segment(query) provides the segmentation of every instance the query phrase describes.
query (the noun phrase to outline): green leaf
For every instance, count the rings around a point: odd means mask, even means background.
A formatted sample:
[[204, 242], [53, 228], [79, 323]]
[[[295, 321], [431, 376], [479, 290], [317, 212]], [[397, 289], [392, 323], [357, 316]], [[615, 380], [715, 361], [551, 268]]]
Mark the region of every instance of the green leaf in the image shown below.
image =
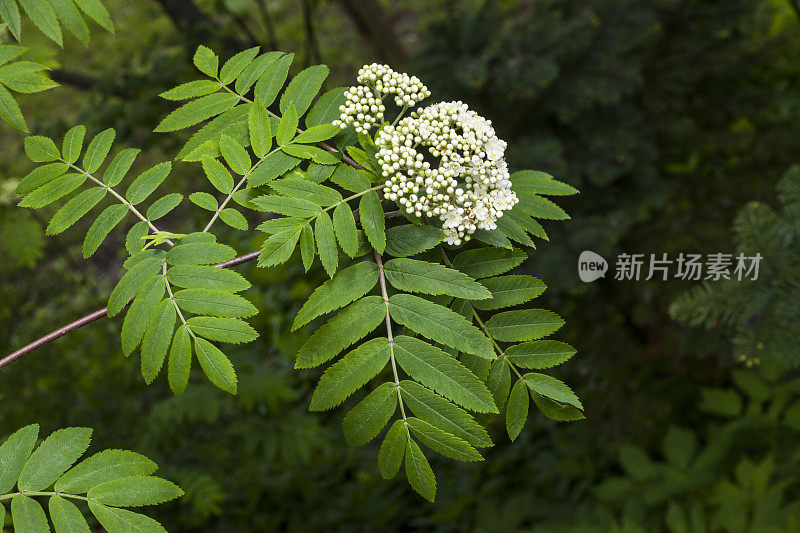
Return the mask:
[[290, 258], [299, 239], [303, 226], [297, 226], [297, 227], [271, 235], [262, 246], [258, 261], [258, 267], [264, 267], [274, 266], [285, 262]]
[[56, 15], [66, 29], [84, 44], [88, 44], [90, 39], [89, 30], [83, 18], [75, 5], [74, 0], [48, 0], [53, 8]]
[[39, 424], [31, 424], [18, 430], [9, 437], [0, 447], [0, 494], [9, 493], [16, 483], [23, 466], [27, 461], [37, 442], [39, 428]]
[[331, 319], [308, 338], [298, 351], [295, 368], [311, 368], [319, 365], [333, 358], [346, 348], [359, 340], [374, 330], [386, 318], [386, 310], [384, 300], [379, 296], [367, 296], [352, 304]]
[[[5, 516], [6, 512], [5, 507], [1, 502], [0, 504], [0, 524], [4, 524], [5, 522]], [[2, 5], [2, 0], [0, 0], [0, 9]]]
[[210, 80], [197, 80], [179, 85], [167, 91], [160, 93], [159, 96], [165, 99], [177, 101], [190, 99], [208, 95], [216, 92], [221, 88], [218, 82]]
[[320, 206], [331, 206], [342, 200], [342, 195], [336, 190], [326, 186], [320, 185], [299, 177], [291, 176], [271, 182], [269, 187], [284, 195], [295, 198], [301, 198]]
[[388, 261], [385, 265], [385, 271], [386, 277], [390, 284], [402, 291], [439, 295], [445, 294], [460, 298], [473, 299], [491, 298], [491, 294], [486, 288], [462, 272], [434, 263], [410, 259], [401, 258]]
[[344, 306], [360, 298], [369, 292], [378, 282], [378, 269], [376, 263], [369, 261], [362, 261], [342, 270], [331, 279], [327, 280], [315, 290], [298, 312], [292, 327], [292, 332], [317, 317]]
[[301, 116], [307, 111], [329, 73], [328, 67], [324, 65], [315, 65], [305, 69], [296, 75], [289, 84], [281, 97], [280, 104], [280, 111], [285, 114], [292, 105], [295, 107], [298, 116]]
[[149, 227], [147, 221], [139, 221], [131, 227], [126, 236], [125, 247], [129, 254], [133, 254], [142, 250], [145, 244], [143, 238], [149, 234]]
[[[83, 157], [83, 169], [90, 174], [94, 172], [100, 167], [107, 156], [115, 139], [116, 133], [114, 129], [109, 128], [99, 133], [91, 140]], [[110, 173], [111, 168], [106, 170], [106, 174]], [[112, 180], [106, 180], [107, 184]], [[136, 154], [139, 154], [137, 149]]]
[[49, 501], [49, 510], [51, 519], [56, 533], [91, 533], [88, 523], [76, 505], [69, 501], [59, 496], [52, 496]]
[[395, 338], [394, 349], [397, 362], [409, 376], [443, 396], [470, 410], [483, 413], [497, 413], [491, 394], [482, 382], [457, 360], [438, 348], [416, 338], [401, 335]]
[[401, 391], [403, 400], [415, 416], [447, 432], [457, 436], [474, 446], [481, 447], [492, 446], [492, 442], [485, 428], [478, 423], [469, 413], [428, 389], [413, 381], [403, 380], [401, 384]]
[[342, 423], [345, 438], [350, 445], [356, 446], [366, 444], [376, 437], [380, 431], [384, 428], [396, 410], [398, 402], [398, 394], [393, 383], [388, 382], [381, 385], [374, 390], [345, 415]]
[[356, 257], [358, 249], [358, 237], [356, 224], [352, 210], [348, 204], [344, 202], [336, 206], [333, 215], [333, 222], [336, 236], [343, 251], [350, 257]]
[[187, 319], [187, 324], [194, 333], [200, 336], [208, 339], [214, 341], [238, 344], [239, 343], [250, 342], [258, 337], [258, 333], [245, 321], [233, 318], [221, 317], [197, 316]]
[[248, 126], [252, 150], [259, 159], [264, 158], [270, 150], [272, 146], [272, 133], [270, 117], [267, 110], [262, 101], [257, 99], [252, 106], [248, 115]]
[[249, 227], [247, 220], [241, 212], [234, 208], [226, 208], [220, 211], [219, 218], [226, 224], [236, 229], [243, 230], [247, 230]]
[[399, 470], [404, 456], [409, 434], [403, 420], [397, 420], [390, 428], [387, 432], [379, 451], [378, 458], [378, 463], [381, 474], [384, 479], [389, 479], [395, 476]]
[[[243, 142], [247, 140], [247, 117], [251, 104], [244, 103], [235, 106], [210, 121], [193, 134], [180, 151], [177, 158], [185, 160], [196, 161], [201, 159], [203, 155], [218, 156], [217, 140], [220, 134], [225, 133]], [[192, 157], [196, 151], [202, 152], [200, 156]]]
[[284, 153], [285, 152], [277, 151], [267, 156], [262, 163], [255, 167], [248, 178], [248, 186], [253, 187], [261, 186], [297, 167], [301, 160]]
[[103, 175], [103, 182], [111, 187], [118, 185], [122, 181], [140, 152], [139, 149], [126, 148], [119, 152], [110, 162]]
[[138, 263], [127, 272], [123, 276], [111, 293], [109, 297], [108, 306], [108, 316], [112, 317], [121, 311], [151, 277], [159, 273], [161, 269], [161, 265], [160, 261], [156, 259], [144, 260]]
[[219, 63], [219, 57], [209, 48], [200, 44], [196, 51], [193, 58], [193, 62], [200, 72], [212, 78], [217, 78]]
[[295, 136], [298, 125], [298, 115], [294, 105], [289, 103], [288, 109], [284, 110], [276, 131], [276, 142], [278, 146], [283, 146], [288, 144]]
[[247, 289], [251, 286], [250, 282], [240, 274], [234, 271], [211, 266], [199, 266], [187, 265], [185, 266], [175, 266], [167, 270], [167, 278], [170, 283], [176, 286], [184, 288], [212, 289], [233, 292], [239, 292]]
[[143, 338], [141, 350], [141, 368], [143, 377], [146, 383], [150, 384], [158, 374], [164, 362], [169, 347], [171, 343], [177, 317], [175, 307], [170, 299], [164, 299], [157, 306], [149, 321]]
[[11, 514], [15, 533], [50, 533], [50, 528], [44, 510], [37, 501], [27, 496], [17, 495], [12, 498], [11, 503]]
[[162, 277], [156, 274], [148, 279], [138, 292], [124, 320], [121, 335], [123, 353], [127, 355], [131, 354], [141, 341], [150, 320], [163, 297], [166, 288]]
[[235, 90], [238, 94], [242, 95], [246, 94], [268, 68], [283, 55], [283, 52], [277, 51], [273, 51], [261, 55], [245, 67], [241, 74], [237, 77], [235, 85]]
[[407, 294], [394, 294], [389, 301], [389, 308], [391, 316], [395, 321], [422, 335], [435, 341], [468, 353], [491, 359], [495, 357], [491, 342], [482, 332], [461, 316], [449, 309], [416, 296]]
[[513, 441], [517, 438], [524, 426], [527, 419], [530, 400], [528, 389], [523, 380], [517, 380], [511, 391], [506, 409], [506, 427], [510, 440]]
[[426, 499], [432, 502], [434, 501], [436, 492], [436, 483], [434, 474], [427, 460], [417, 444], [412, 439], [408, 439], [405, 456], [405, 469], [407, 478], [413, 489]]
[[300, 237], [300, 243], [301, 255], [304, 268], [307, 272], [311, 268], [316, 252], [316, 248], [313, 231], [310, 224], [303, 224]]
[[501, 410], [506, 404], [511, 386], [511, 373], [509, 365], [504, 358], [499, 358], [492, 362], [486, 384], [493, 396], [497, 407]]
[[547, 286], [540, 280], [532, 276], [522, 275], [507, 275], [484, 279], [480, 282], [491, 292], [491, 299], [471, 302], [474, 307], [481, 310], [491, 310], [520, 305], [542, 294]]
[[114, 26], [111, 18], [108, 12], [100, 0], [74, 0], [78, 7], [88, 16], [102, 27], [113, 34], [114, 32]]
[[85, 181], [86, 177], [82, 174], [74, 173], [70, 173], [58, 178], [53, 179], [24, 197], [18, 204], [21, 207], [33, 208], [34, 209], [43, 207], [57, 200], [73, 191]]
[[535, 245], [524, 229], [515, 221], [510, 216], [505, 216], [497, 220], [497, 230], [495, 231], [502, 232], [508, 239], [530, 247], [535, 248]]
[[525, 309], [503, 312], [493, 316], [486, 324], [489, 333], [497, 340], [510, 342], [531, 340], [547, 336], [558, 330], [564, 324], [564, 320], [551, 311], [542, 309]]
[[30, 18], [33, 23], [41, 32], [60, 46], [63, 45], [61, 30], [55, 12], [47, 0], [18, 0], [22, 8]]
[[48, 183], [54, 179], [63, 175], [69, 168], [67, 164], [58, 162], [36, 167], [20, 181], [16, 188], [17, 194], [27, 194]]
[[540, 194], [557, 196], [578, 194], [578, 190], [567, 184], [556, 180], [550, 175], [544, 172], [529, 170], [521, 170], [510, 175], [514, 190], [522, 194]]
[[322, 207], [317, 204], [301, 198], [294, 198], [277, 195], [265, 195], [252, 199], [253, 204], [263, 211], [281, 214], [290, 217], [310, 218], [322, 211]]
[[571, 358], [577, 352], [573, 347], [563, 342], [552, 340], [539, 340], [527, 342], [512, 346], [506, 349], [505, 353], [509, 360], [516, 365], [521, 367], [535, 369], [547, 369], [562, 364]]
[[166, 530], [156, 521], [148, 516], [123, 509], [105, 506], [90, 500], [89, 507], [92, 513], [97, 519], [101, 526], [110, 533], [166, 533]]
[[233, 171], [240, 175], [244, 175], [252, 168], [252, 162], [249, 154], [237, 140], [228, 135], [223, 133], [218, 140], [220, 152], [227, 163]]
[[531, 372], [523, 375], [522, 378], [531, 390], [541, 395], [561, 403], [571, 405], [582, 410], [583, 406], [578, 398], [570, 388], [560, 380], [544, 374]]
[[21, 19], [18, 6], [17, 5], [16, 0], [0, 0], [0, 17], [8, 26], [12, 34], [17, 41], [21, 41]]
[[316, 125], [329, 124], [340, 117], [341, 112], [339, 107], [345, 103], [344, 93], [347, 91], [347, 87], [337, 87], [322, 94], [306, 115], [305, 122], [307, 127], [311, 127]]
[[201, 162], [204, 173], [209, 181], [216, 189], [225, 194], [229, 194], [232, 190], [234, 186], [234, 180], [231, 174], [219, 160], [209, 157], [204, 157]]
[[256, 84], [255, 91], [255, 97], [263, 102], [266, 107], [269, 107], [274, 101], [287, 79], [289, 68], [294, 58], [294, 54], [286, 54], [281, 57], [266, 69]]
[[82, 149], [86, 131], [86, 127], [81, 124], [70, 129], [65, 135], [62, 145], [62, 155], [64, 160], [69, 163], [74, 163], [79, 159]]
[[444, 238], [444, 234], [441, 229], [432, 226], [422, 225], [407, 224], [389, 228], [386, 232], [386, 248], [385, 253], [394, 257], [405, 257], [412, 256], [432, 248], [441, 242]]
[[79, 463], [58, 479], [55, 485], [55, 490], [72, 494], [83, 494], [93, 487], [105, 482], [136, 475], [149, 475], [156, 471], [157, 465], [149, 459], [135, 452], [123, 450], [105, 450], [91, 456]]
[[359, 204], [359, 208], [361, 224], [370, 243], [377, 252], [382, 254], [386, 246], [385, 219], [383, 209], [379, 197], [375, 191], [371, 191], [361, 197]]
[[178, 244], [173, 247], [167, 252], [166, 259], [167, 263], [171, 265], [205, 265], [225, 262], [230, 260], [237, 256], [234, 249], [224, 244], [205, 242], [193, 242], [195, 243]]
[[242, 51], [236, 54], [226, 61], [220, 70], [220, 81], [225, 85], [232, 83], [255, 58], [260, 51], [260, 47], [256, 46]]
[[21, 93], [37, 93], [51, 88], [58, 85], [46, 76], [42, 72], [46, 67], [38, 63], [27, 61], [17, 61], [0, 67], [0, 81], [4, 86], [13, 91]]
[[313, 126], [299, 134], [293, 141], [299, 143], [311, 144], [321, 142], [329, 139], [335, 136], [341, 129], [340, 127], [329, 124], [323, 124], [321, 125]]
[[23, 467], [17, 483], [19, 490], [30, 492], [44, 490], [55, 482], [87, 449], [91, 438], [92, 429], [76, 427], [57, 430], [45, 439], [31, 455]]
[[169, 355], [168, 364], [168, 380], [170, 387], [174, 394], [178, 395], [183, 393], [188, 383], [191, 365], [192, 353], [191, 339], [186, 326], [180, 326], [175, 333]]
[[191, 202], [200, 207], [209, 211], [215, 212], [219, 208], [219, 204], [216, 198], [209, 193], [201, 192], [195, 192], [188, 195]]
[[189, 127], [221, 114], [233, 108], [240, 101], [237, 95], [224, 92], [220, 92], [201, 97], [186, 104], [173, 111], [162, 120], [154, 130], [156, 132], [171, 132]]
[[49, 162], [59, 159], [61, 155], [53, 140], [47, 137], [35, 135], [37, 136], [29, 136], [25, 138], [24, 145], [25, 152], [29, 159], [34, 162]]
[[569, 215], [561, 208], [551, 201], [537, 195], [526, 195], [521, 197], [517, 208], [537, 219], [564, 220], [570, 219]]
[[137, 475], [105, 482], [91, 488], [87, 493], [87, 497], [101, 504], [117, 507], [134, 507], [159, 504], [182, 496], [183, 492], [179, 487], [167, 480], [153, 476]]
[[457, 269], [476, 279], [499, 275], [508, 271], [514, 268], [520, 264], [527, 258], [527, 254], [521, 250], [513, 249], [491, 248], [480, 248], [459, 253], [453, 260], [453, 266]]
[[258, 312], [254, 305], [243, 297], [223, 291], [206, 289], [186, 289], [174, 292], [174, 299], [180, 308], [193, 314], [239, 318], [254, 316]]
[[546, 417], [556, 421], [564, 422], [580, 420], [585, 418], [581, 410], [571, 405], [561, 404], [536, 393], [532, 393], [532, 398], [540, 410]]
[[143, 172], [131, 183], [126, 192], [125, 197], [131, 204], [135, 205], [145, 200], [166, 178], [169, 174], [172, 168], [171, 162], [162, 162]]
[[[362, 192], [368, 189], [372, 186], [370, 179], [370, 174], [365, 171], [356, 169], [346, 164], [342, 163], [335, 166], [333, 173], [329, 178], [332, 182], [349, 191], [356, 193]], [[325, 166], [325, 168], [330, 168], [330, 166]]]
[[312, 397], [309, 409], [313, 411], [322, 411], [334, 408], [377, 375], [388, 363], [391, 355], [389, 342], [387, 338], [377, 338], [367, 341], [348, 353], [324, 372]]
[[430, 449], [450, 458], [466, 462], [482, 461], [483, 457], [471, 446], [467, 442], [428, 423], [418, 418], [410, 417], [406, 421], [413, 434], [424, 444]]
[[275, 234], [290, 230], [296, 230], [300, 231], [303, 227], [308, 226], [309, 222], [301, 218], [291, 217], [279, 217], [277, 218], [271, 218], [260, 224], [257, 228], [258, 230], [268, 234]]
[[333, 224], [327, 213], [323, 211], [317, 216], [315, 224], [315, 231], [316, 241], [321, 261], [329, 277], [333, 277], [338, 266], [339, 254], [335, 236]]
[[213, 384], [219, 388], [234, 395], [237, 393], [237, 379], [235, 371], [230, 361], [221, 350], [206, 340], [201, 338], [195, 338], [195, 352], [201, 367], [206, 375]]
[[5, 87], [0, 84], [0, 117], [9, 124], [15, 128], [22, 131], [27, 132], [28, 128], [25, 121], [19, 106], [9, 91], [5, 89]]
[[55, 213], [47, 227], [46, 232], [47, 235], [55, 235], [62, 232], [74, 224], [100, 202], [104, 197], [106, 193], [106, 189], [101, 187], [93, 187], [83, 191], [68, 201]]
[[178, 206], [183, 199], [183, 195], [179, 193], [170, 193], [155, 201], [148, 209], [146, 215], [148, 220], [153, 221], [157, 220], [166, 215]]

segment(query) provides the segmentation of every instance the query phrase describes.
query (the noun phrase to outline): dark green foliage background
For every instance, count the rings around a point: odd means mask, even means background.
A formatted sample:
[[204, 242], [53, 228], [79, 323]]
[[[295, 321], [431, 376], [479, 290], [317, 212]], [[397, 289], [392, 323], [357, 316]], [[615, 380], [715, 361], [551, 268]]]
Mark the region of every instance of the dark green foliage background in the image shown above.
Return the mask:
[[[681, 324], [669, 315], [671, 303], [698, 285], [688, 282], [578, 281], [577, 256], [586, 248], [612, 259], [617, 253], [735, 252], [738, 246], [732, 228], [737, 212], [752, 200], [777, 206], [776, 183], [797, 159], [800, 125], [800, 14], [785, 0], [604, 0], [375, 2], [369, 16], [388, 25], [404, 50], [393, 49], [392, 37], [361, 32], [353, 2], [328, 0], [288, 2], [194, 0], [198, 11], [174, 9], [176, 1], [107, 2], [117, 27], [117, 36], [94, 32], [89, 48], [68, 37], [61, 51], [26, 25], [31, 56], [54, 67], [63, 87], [19, 99], [33, 132], [59, 137], [72, 124], [117, 128], [119, 142], [146, 148], [140, 166], [174, 156], [182, 137], [148, 133], [170, 109], [156, 94], [192, 76], [191, 51], [202, 41], [226, 56], [252, 43], [298, 52], [298, 65], [324, 62], [333, 68], [329, 87], [348, 84], [361, 64], [387, 60], [423, 79], [437, 99], [461, 99], [493, 121], [501, 137], [509, 140], [509, 166], [545, 170], [582, 191], [562, 203], [575, 220], [546, 227], [553, 243], [533, 252], [526, 268], [550, 285], [542, 303], [567, 319], [562, 338], [580, 350], [559, 375], [573, 385], [587, 409], [585, 422], [557, 425], [533, 414], [517, 443], [510, 445], [499, 417], [492, 433], [497, 444], [479, 464], [435, 463], [440, 488], [436, 504], [426, 504], [401, 480], [381, 481], [375, 462], [378, 447], [349, 448], [339, 430], [343, 409], [321, 414], [306, 412], [316, 373], [292, 371], [291, 356], [305, 338], [289, 331], [294, 314], [325, 275], [318, 266], [307, 277], [298, 265], [265, 270], [248, 263], [239, 268], [255, 285], [247, 294], [262, 312], [250, 323], [262, 334], [258, 341], [230, 350], [240, 378], [240, 393], [234, 399], [200, 379], [174, 399], [162, 378], [146, 388], [135, 361], [125, 360], [119, 346], [119, 320], [101, 320], [0, 369], [0, 436], [37, 420], [45, 433], [70, 424], [95, 427], [93, 449], [128, 448], [152, 457], [188, 495], [156, 511], [170, 531], [370, 530], [511, 531], [786, 531], [798, 527], [800, 460], [794, 452], [800, 439], [800, 381], [795, 370], [784, 370], [771, 361], [798, 362], [797, 342], [760, 344], [743, 329], [759, 319], [745, 314], [730, 324], [719, 321], [736, 291], [712, 301], [703, 330]], [[0, 125], [0, 356], [65, 322], [102, 306], [119, 275], [122, 249], [110, 239], [90, 261], [80, 259], [80, 230], [44, 240], [40, 215], [15, 207], [15, 182], [29, 170], [20, 133]], [[177, 164], [171, 190], [188, 192], [206, 186], [193, 165]], [[195, 230], [205, 218], [187, 206], [172, 213], [165, 225], [173, 231]], [[690, 452], [692, 439], [713, 458], [692, 469], [670, 461]], [[241, 253], [256, 249], [258, 241], [220, 232]], [[763, 256], [793, 244], [773, 239], [760, 242]], [[676, 316], [689, 320], [696, 302], [683, 299]], [[784, 328], [772, 322], [755, 333], [770, 339]], [[797, 287], [797, 264], [787, 260], [788, 287]], [[764, 361], [764, 370], [746, 370], [740, 358]], [[732, 340], [745, 335], [749, 351], [741, 354]], [[795, 229], [797, 213], [791, 210], [782, 224]]]

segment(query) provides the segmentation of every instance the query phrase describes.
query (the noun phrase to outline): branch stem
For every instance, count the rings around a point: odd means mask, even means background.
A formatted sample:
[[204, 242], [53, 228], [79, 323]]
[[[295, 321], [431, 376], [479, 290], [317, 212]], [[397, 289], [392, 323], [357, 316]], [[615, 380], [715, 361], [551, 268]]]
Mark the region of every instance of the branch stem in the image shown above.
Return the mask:
[[394, 341], [391, 324], [391, 318], [389, 310], [389, 300], [382, 258], [381, 254], [376, 249], [374, 253], [377, 265], [379, 269], [379, 280], [381, 289], [381, 293], [385, 303], [386, 309], [386, 321], [387, 337], [389, 341], [390, 353], [390, 358], [396, 390], [397, 392], [401, 415], [404, 422], [406, 422], [406, 415], [402, 398], [400, 383], [394, 352]]
[[26, 496], [30, 497], [45, 496], [57, 496], [65, 498], [87, 501], [95, 501], [87, 497], [60, 492], [38, 491], [34, 491], [30, 492], [26, 491], [21, 491], [19, 492], [6, 494], [4, 495], [0, 495], [0, 501], [11, 499], [16, 496]]

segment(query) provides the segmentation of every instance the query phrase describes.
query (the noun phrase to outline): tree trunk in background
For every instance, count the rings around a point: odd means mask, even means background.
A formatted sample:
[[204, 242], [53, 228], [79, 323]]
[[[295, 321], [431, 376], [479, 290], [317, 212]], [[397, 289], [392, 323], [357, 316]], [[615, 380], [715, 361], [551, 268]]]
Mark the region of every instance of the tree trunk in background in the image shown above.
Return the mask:
[[403, 45], [395, 32], [394, 27], [384, 11], [378, 0], [339, 0], [340, 4], [352, 19], [358, 31], [373, 48], [381, 60], [394, 68], [399, 68], [404, 64], [407, 58], [407, 54]]

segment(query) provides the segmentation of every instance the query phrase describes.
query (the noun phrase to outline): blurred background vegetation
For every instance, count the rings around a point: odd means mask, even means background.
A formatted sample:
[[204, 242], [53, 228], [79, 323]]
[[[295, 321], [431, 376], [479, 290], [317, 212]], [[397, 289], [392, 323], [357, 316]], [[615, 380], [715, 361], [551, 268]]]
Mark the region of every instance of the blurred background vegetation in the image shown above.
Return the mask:
[[[232, 353], [240, 378], [240, 394], [234, 399], [205, 382], [194, 382], [183, 396], [173, 398], [163, 379], [145, 387], [135, 361], [124, 359], [118, 342], [119, 321], [103, 320], [51, 344], [0, 371], [0, 436], [38, 420], [44, 433], [68, 425], [95, 427], [94, 448], [131, 448], [156, 459], [166, 476], [186, 489], [186, 497], [155, 512], [170, 531], [383, 531], [416, 529], [442, 531], [800, 531], [800, 348], [800, 243], [800, 172], [790, 169], [800, 158], [800, 10], [793, 0], [159, 0], [104, 0], [116, 22], [116, 36], [94, 29], [89, 47], [68, 36], [62, 50], [25, 25], [29, 57], [50, 65], [61, 88], [19, 99], [32, 132], [57, 136], [78, 122], [95, 131], [114, 126], [121, 144], [145, 148], [140, 164], [174, 157], [181, 136], [150, 133], [170, 107], [156, 94], [192, 77], [191, 53], [202, 42], [225, 57], [254, 44], [298, 53], [297, 67], [323, 62], [333, 69], [327, 87], [349, 84], [360, 65], [378, 60], [421, 77], [437, 99], [461, 99], [493, 121], [501, 137], [509, 140], [509, 166], [545, 170], [582, 191], [563, 205], [574, 220], [547, 227], [552, 243], [535, 250], [524, 267], [550, 285], [541, 306], [559, 311], [568, 322], [559, 336], [580, 350], [558, 375], [574, 386], [587, 408], [587, 420], [558, 425], [533, 412], [519, 441], [510, 445], [499, 417], [492, 432], [496, 444], [482, 464], [434, 463], [439, 483], [437, 503], [427, 505], [400, 480], [381, 481], [374, 458], [378, 447], [348, 448], [339, 430], [343, 409], [320, 415], [307, 412], [314, 373], [293, 371], [291, 356], [304, 338], [288, 331], [294, 314], [324, 274], [319, 267], [306, 276], [297, 266], [266, 270], [240, 266], [255, 286], [248, 294], [262, 311], [252, 322], [262, 337]], [[100, 306], [119, 275], [122, 249], [111, 238], [89, 262], [80, 258], [80, 230], [44, 240], [40, 215], [17, 208], [14, 186], [29, 169], [20, 133], [0, 124], [0, 356]], [[619, 253], [762, 253], [760, 281], [715, 285], [684, 281], [579, 281], [577, 255], [587, 248], [611, 259]], [[204, 183], [193, 165], [177, 164], [171, 190], [195, 190]], [[167, 226], [175, 232], [197, 227], [203, 215], [189, 208], [171, 213]], [[249, 237], [219, 235], [244, 253], [257, 246]]]

